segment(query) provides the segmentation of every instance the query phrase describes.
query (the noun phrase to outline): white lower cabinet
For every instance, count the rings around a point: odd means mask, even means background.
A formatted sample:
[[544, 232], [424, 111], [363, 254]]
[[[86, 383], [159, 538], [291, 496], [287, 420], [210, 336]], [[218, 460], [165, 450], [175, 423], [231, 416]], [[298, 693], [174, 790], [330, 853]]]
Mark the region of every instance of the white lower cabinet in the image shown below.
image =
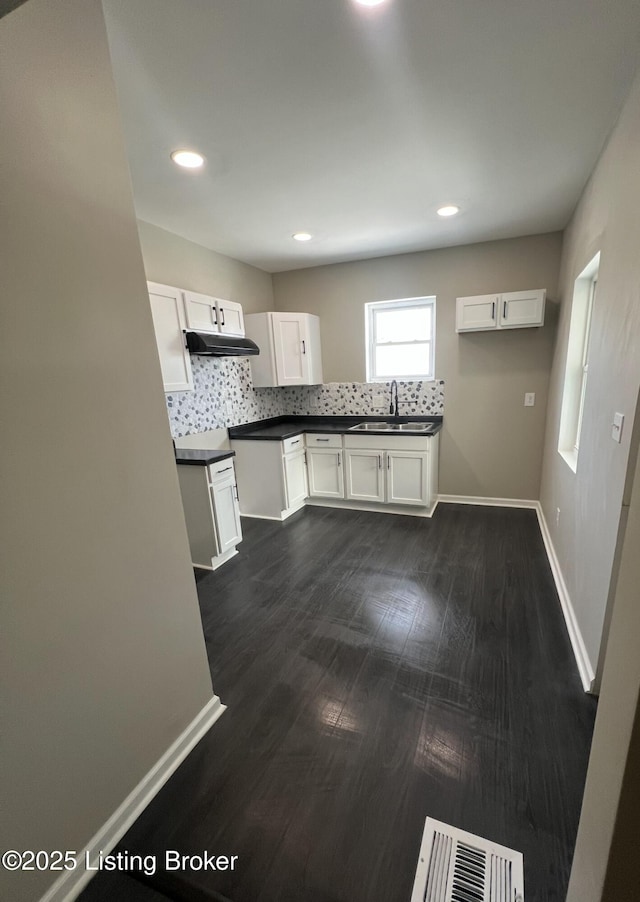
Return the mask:
[[385, 477], [384, 466], [385, 452], [367, 449], [345, 451], [346, 491], [346, 499], [381, 503], [385, 502]]
[[425, 507], [429, 505], [428, 478], [428, 462], [429, 456], [427, 451], [394, 451], [370, 449], [352, 450], [345, 450], [346, 498], [351, 500]]
[[301, 506], [307, 496], [307, 469], [305, 453], [304, 449], [284, 454], [283, 459], [286, 509], [296, 508]]
[[305, 437], [303, 433], [283, 441], [232, 439], [240, 492], [241, 513], [245, 515], [282, 521], [307, 503], [398, 512], [414, 507], [416, 515], [431, 516], [438, 490], [438, 456], [439, 436], [395, 435], [391, 436], [323, 434], [309, 434]]
[[242, 539], [242, 534], [238, 501], [238, 493], [233, 465], [221, 468], [222, 476], [213, 478], [210, 488], [217, 535], [218, 553], [223, 554], [236, 546]]
[[386, 451], [387, 469], [386, 502], [390, 503], [425, 507], [430, 504], [429, 479], [429, 451], [407, 451]]
[[309, 497], [344, 499], [344, 484], [343, 453], [341, 448], [331, 448], [309, 447], [307, 451], [307, 457], [309, 492]]
[[282, 521], [304, 505], [307, 494], [307, 481], [304, 433], [282, 441], [257, 441], [232, 439], [231, 445], [236, 454], [235, 462], [240, 490], [240, 510], [242, 515]]
[[234, 463], [231, 457], [210, 466], [177, 465], [178, 474], [192, 562], [195, 566], [215, 570], [237, 553], [236, 546], [242, 539], [238, 494]]
[[436, 499], [438, 488], [438, 458], [439, 436], [426, 437], [412, 436], [356, 436], [347, 434], [344, 438], [347, 499], [404, 507], [408, 506], [432, 510]]

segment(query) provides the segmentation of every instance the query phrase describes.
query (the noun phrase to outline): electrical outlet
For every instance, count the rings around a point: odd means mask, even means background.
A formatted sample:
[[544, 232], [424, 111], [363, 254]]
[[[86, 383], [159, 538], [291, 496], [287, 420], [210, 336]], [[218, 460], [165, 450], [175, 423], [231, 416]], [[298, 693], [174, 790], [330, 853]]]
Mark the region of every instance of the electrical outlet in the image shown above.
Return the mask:
[[535, 404], [535, 392], [530, 392], [525, 394], [524, 399], [524, 407], [533, 407]]
[[556, 514], [556, 526], [559, 526], [560, 516], [561, 510], [558, 506]]
[[233, 401], [229, 400], [225, 400], [225, 411], [227, 416], [233, 416], [234, 412], [234, 405]]

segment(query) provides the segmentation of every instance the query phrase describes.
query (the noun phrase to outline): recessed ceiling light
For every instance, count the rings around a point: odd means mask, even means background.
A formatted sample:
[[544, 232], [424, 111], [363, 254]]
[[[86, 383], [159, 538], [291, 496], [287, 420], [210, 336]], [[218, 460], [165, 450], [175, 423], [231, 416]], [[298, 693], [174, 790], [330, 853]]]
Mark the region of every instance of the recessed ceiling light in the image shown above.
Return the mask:
[[200, 154], [194, 151], [184, 150], [177, 150], [171, 153], [171, 159], [178, 165], [184, 168], [195, 169], [202, 167], [204, 163], [204, 157]]
[[298, 232], [294, 233], [292, 237], [297, 241], [303, 242], [311, 240], [313, 236], [307, 232]]
[[459, 207], [455, 205], [446, 205], [441, 207], [437, 209], [437, 214], [442, 217], [448, 217], [456, 215], [459, 211]]
[[354, 0], [357, 4], [362, 6], [371, 7], [379, 5], [387, 0]]

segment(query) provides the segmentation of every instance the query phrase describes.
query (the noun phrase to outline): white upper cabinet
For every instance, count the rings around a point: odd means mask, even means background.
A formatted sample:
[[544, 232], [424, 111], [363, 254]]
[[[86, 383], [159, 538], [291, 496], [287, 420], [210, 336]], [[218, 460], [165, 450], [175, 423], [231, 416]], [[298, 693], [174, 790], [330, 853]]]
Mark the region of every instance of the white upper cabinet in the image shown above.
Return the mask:
[[227, 334], [237, 336], [245, 336], [242, 306], [237, 303], [190, 291], [183, 291], [184, 303], [187, 326], [190, 330], [201, 332]]
[[545, 289], [456, 298], [456, 331], [460, 332], [533, 327], [543, 326], [546, 293]]
[[165, 392], [189, 391], [193, 390], [193, 383], [190, 356], [186, 346], [184, 332], [186, 327], [182, 294], [180, 289], [151, 282], [147, 282], [149, 296]]
[[255, 341], [260, 349], [260, 356], [250, 358], [254, 387], [322, 384], [322, 368], [319, 317], [310, 314], [270, 312], [248, 315], [245, 320], [247, 337]]
[[503, 293], [500, 299], [500, 313], [499, 328], [519, 328], [531, 326], [542, 326], [544, 321], [545, 298], [546, 294], [545, 290], [536, 290], [532, 291], [526, 291]]
[[183, 291], [184, 299], [185, 316], [187, 325], [190, 330], [200, 332], [218, 332], [218, 319], [216, 301], [213, 297], [189, 291]]
[[242, 306], [238, 303], [233, 302], [220, 299], [216, 299], [218, 326], [220, 333], [244, 337], [245, 331]]
[[472, 331], [492, 329], [496, 329], [499, 300], [499, 295], [482, 295], [480, 296], [458, 298], [456, 313], [456, 331]]

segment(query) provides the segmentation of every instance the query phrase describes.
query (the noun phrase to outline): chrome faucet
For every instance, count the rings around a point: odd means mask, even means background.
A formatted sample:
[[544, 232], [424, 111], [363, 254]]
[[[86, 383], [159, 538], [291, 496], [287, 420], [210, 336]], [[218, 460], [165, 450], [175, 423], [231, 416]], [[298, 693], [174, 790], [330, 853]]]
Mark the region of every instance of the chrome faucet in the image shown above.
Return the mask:
[[[397, 380], [393, 380], [391, 383], [390, 408], [390, 414], [396, 417], [400, 416], [399, 415], [398, 388]], [[395, 393], [395, 403], [394, 400], [394, 391]]]

